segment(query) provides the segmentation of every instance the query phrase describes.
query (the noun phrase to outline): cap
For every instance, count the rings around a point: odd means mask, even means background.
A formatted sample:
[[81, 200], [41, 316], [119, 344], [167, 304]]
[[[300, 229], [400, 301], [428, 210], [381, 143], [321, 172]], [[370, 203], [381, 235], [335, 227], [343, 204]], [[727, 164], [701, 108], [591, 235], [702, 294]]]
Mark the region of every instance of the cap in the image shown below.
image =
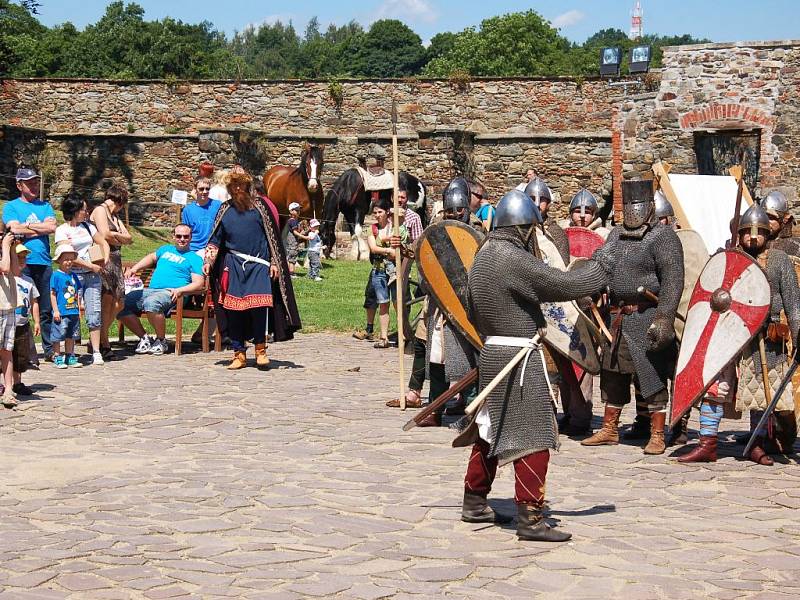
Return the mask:
[[300, 208], [300, 204], [296, 202], [293, 202], [289, 204], [288, 209], [290, 211], [295, 210]]
[[18, 168], [16, 175], [16, 181], [25, 181], [38, 178], [40, 177], [38, 173], [34, 170], [29, 168]]
[[311, 220], [309, 224], [309, 227], [316, 227], [320, 226], [320, 221], [315, 218]]
[[30, 253], [30, 249], [25, 246], [26, 245], [19, 243], [15, 248], [15, 253], [18, 254], [26, 253]]
[[72, 253], [77, 255], [77, 252], [71, 244], [62, 244], [57, 246], [55, 254], [55, 260], [59, 259], [60, 256], [66, 253]]

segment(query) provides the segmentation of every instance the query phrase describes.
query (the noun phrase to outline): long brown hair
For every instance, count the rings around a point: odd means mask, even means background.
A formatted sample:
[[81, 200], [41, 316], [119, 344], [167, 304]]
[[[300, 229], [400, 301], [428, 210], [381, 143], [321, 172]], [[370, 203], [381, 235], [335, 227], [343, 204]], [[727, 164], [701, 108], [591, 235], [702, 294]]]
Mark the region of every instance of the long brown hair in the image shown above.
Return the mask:
[[[245, 173], [231, 173], [228, 178], [227, 189], [231, 197], [230, 202], [237, 210], [241, 212], [249, 210], [253, 207], [253, 200], [252, 193], [253, 181], [251, 176]], [[233, 187], [244, 186], [246, 192], [243, 198], [238, 198], [233, 191]]]

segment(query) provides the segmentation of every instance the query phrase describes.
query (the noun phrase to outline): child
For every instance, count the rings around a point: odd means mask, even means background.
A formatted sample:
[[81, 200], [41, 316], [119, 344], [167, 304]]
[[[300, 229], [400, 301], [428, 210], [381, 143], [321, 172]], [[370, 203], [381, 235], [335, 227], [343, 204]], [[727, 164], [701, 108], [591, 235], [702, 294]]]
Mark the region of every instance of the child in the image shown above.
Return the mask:
[[[74, 353], [75, 340], [80, 338], [80, 317], [78, 299], [79, 281], [71, 271], [73, 261], [77, 258], [77, 254], [71, 244], [62, 244], [57, 247], [55, 258], [59, 265], [59, 269], [53, 272], [50, 282], [50, 293], [53, 310], [53, 321], [51, 335], [55, 357], [54, 361], [56, 368], [63, 369], [69, 367], [82, 367]], [[66, 356], [60, 354], [60, 344], [63, 340]]]
[[[22, 274], [16, 278], [18, 305], [16, 309], [16, 324], [14, 348], [12, 352], [13, 372], [13, 392], [19, 396], [29, 396], [33, 394], [33, 390], [24, 384], [21, 379], [22, 375], [28, 368], [33, 337], [40, 334], [39, 293], [33, 281], [29, 276]], [[25, 269], [27, 256], [29, 249], [22, 244], [18, 244], [15, 250], [20, 270]], [[31, 313], [34, 321], [34, 330], [32, 336], [29, 320]]]
[[298, 240], [307, 239], [300, 231], [299, 211], [300, 205], [296, 202], [291, 202], [288, 207], [290, 213], [290, 217], [285, 228], [284, 245], [286, 253], [289, 272], [292, 278], [296, 278], [295, 270], [297, 265], [298, 255], [299, 250], [298, 245]]
[[15, 408], [18, 403], [13, 392], [13, 376], [12, 351], [14, 344], [16, 317], [15, 313], [17, 302], [17, 288], [14, 274], [20, 273], [16, 253], [12, 249], [16, 237], [9, 230], [2, 238], [0, 249], [2, 253], [0, 260], [0, 365], [4, 386], [3, 396], [0, 400], [5, 408]]
[[323, 281], [320, 276], [321, 264], [321, 258], [322, 242], [319, 233], [320, 222], [316, 219], [312, 219], [309, 224], [308, 241], [308, 256], [310, 268], [308, 275], [309, 278], [315, 281]]

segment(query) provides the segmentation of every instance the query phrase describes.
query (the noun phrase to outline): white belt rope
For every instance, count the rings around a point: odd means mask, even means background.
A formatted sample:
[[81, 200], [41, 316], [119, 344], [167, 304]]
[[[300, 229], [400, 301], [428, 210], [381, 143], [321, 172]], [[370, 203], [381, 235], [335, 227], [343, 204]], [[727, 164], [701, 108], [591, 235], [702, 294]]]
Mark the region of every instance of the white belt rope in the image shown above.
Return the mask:
[[247, 254], [231, 250], [230, 253], [239, 258], [243, 259], [242, 267], [244, 272], [245, 267], [248, 262], [253, 262], [265, 265], [265, 266], [270, 267], [271, 263], [265, 259], [256, 256], [252, 256]]
[[506, 336], [489, 336], [484, 340], [484, 345], [502, 346], [509, 347], [528, 348], [528, 352], [526, 353], [522, 368], [520, 375], [520, 386], [523, 387], [523, 381], [529, 358], [531, 353], [534, 349], [538, 350], [541, 359], [546, 381], [548, 386], [548, 390], [551, 390], [551, 385], [542, 346], [539, 342], [540, 337], [538, 334], [533, 338]]

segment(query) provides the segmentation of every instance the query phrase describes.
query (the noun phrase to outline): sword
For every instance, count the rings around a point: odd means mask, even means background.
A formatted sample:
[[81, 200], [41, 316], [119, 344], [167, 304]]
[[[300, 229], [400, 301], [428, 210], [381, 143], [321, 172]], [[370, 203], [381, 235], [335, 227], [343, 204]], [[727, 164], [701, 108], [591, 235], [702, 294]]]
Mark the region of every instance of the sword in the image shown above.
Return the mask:
[[[760, 431], [769, 417], [773, 413], [778, 402], [785, 391], [793, 376], [798, 366], [798, 356], [796, 353], [790, 367], [780, 384], [774, 396], [764, 412], [753, 433]], [[756, 435], [751, 435], [742, 456], [747, 457], [752, 447], [755, 443]]]
[[[659, 300], [658, 296], [654, 293], [643, 286], [639, 286], [636, 292], [655, 303], [658, 304]], [[676, 312], [675, 317], [676, 318], [684, 322], [686, 318]]]
[[423, 420], [451, 399], [468, 387], [477, 379], [478, 373], [477, 368], [473, 368], [461, 379], [418, 413], [411, 419], [404, 424], [403, 431], [408, 431], [414, 428]]

